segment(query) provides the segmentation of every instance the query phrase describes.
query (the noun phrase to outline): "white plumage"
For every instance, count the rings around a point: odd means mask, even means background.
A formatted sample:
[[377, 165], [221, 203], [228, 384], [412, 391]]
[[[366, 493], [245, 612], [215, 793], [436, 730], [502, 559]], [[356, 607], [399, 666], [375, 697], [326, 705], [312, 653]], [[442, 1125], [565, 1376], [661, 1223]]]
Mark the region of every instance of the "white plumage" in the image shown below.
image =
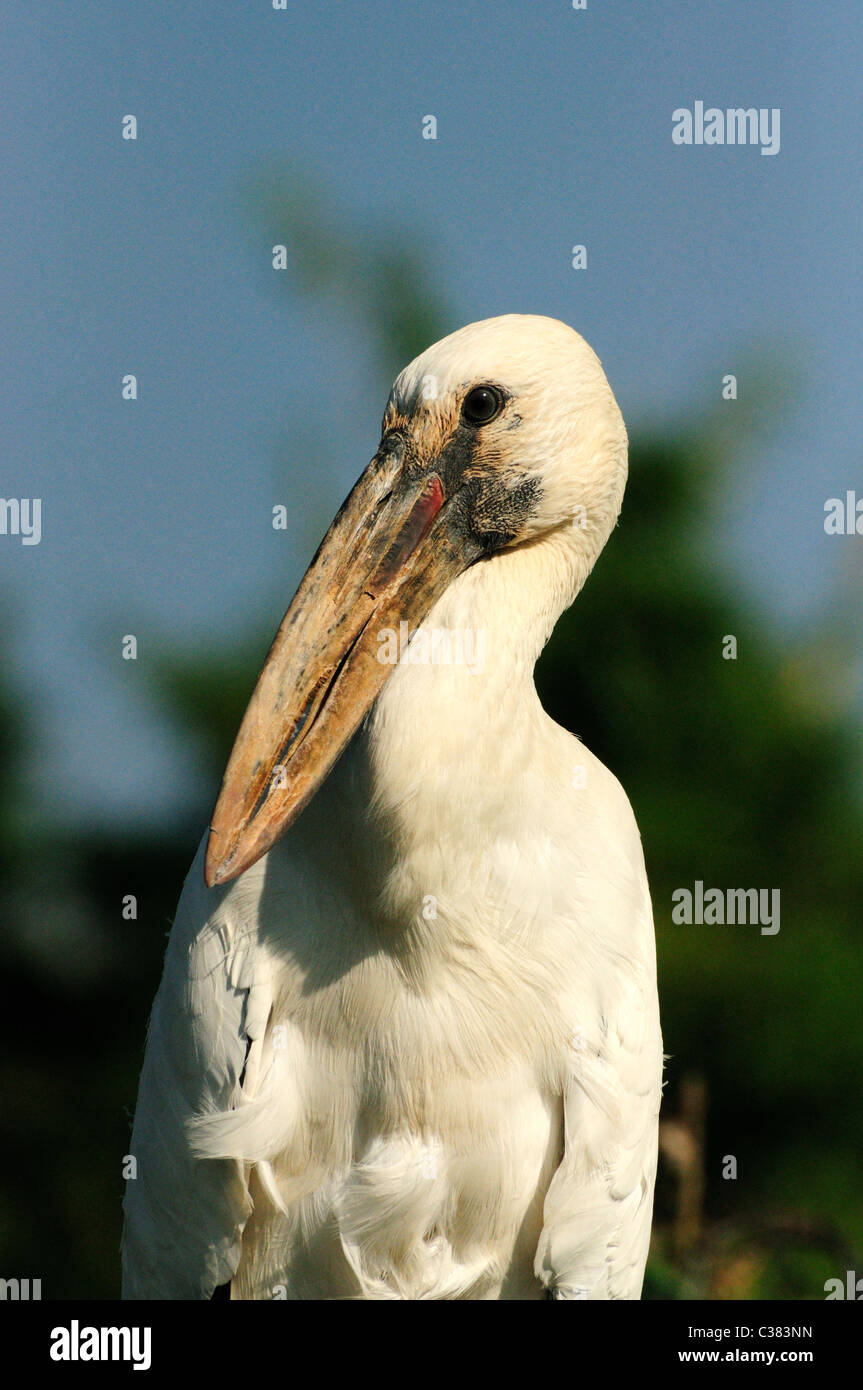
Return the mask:
[[[484, 634], [481, 664], [425, 664], [417, 647], [391, 668], [348, 750], [287, 830], [229, 886], [205, 887], [203, 844], [184, 888], [151, 1021], [131, 1149], [139, 1164], [125, 1199], [124, 1296], [135, 1298], [206, 1298], [229, 1279], [234, 1298], [638, 1298], [650, 1234], [662, 1063], [651, 908], [638, 829], [620, 784], [583, 745], [544, 714], [533, 685], [533, 666], [557, 618], [581, 588], [618, 515], [626, 474], [625, 426], [597, 359], [578, 334], [552, 319], [509, 315], [467, 327], [421, 354], [396, 380], [384, 424], [400, 473], [443, 480], [444, 505], [417, 544], [416, 555], [465, 536], [467, 562], [420, 615], [424, 628]], [[490, 423], [470, 424], [467, 397], [486, 385], [500, 408]], [[329, 633], [345, 587], [322, 591], [313, 584], [303, 608], [326, 609]], [[349, 705], [350, 668], [337, 669], [324, 702]], [[267, 765], [291, 765], [282, 734]], [[394, 505], [381, 482], [373, 515]], [[341, 558], [338, 585], [356, 561], [356, 548]], [[378, 569], [362, 593], [380, 604]], [[258, 809], [240, 816], [247, 837]], [[361, 642], [382, 641], [371, 624]]]

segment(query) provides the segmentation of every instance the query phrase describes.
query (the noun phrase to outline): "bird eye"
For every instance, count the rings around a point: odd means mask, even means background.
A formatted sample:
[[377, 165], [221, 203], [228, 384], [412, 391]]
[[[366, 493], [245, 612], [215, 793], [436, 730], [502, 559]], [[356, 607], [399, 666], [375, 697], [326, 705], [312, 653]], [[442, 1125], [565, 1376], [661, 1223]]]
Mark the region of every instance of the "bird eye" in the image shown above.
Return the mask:
[[504, 402], [503, 396], [496, 388], [489, 386], [478, 386], [469, 391], [462, 404], [462, 418], [468, 424], [474, 426], [485, 425], [495, 418], [503, 408]]

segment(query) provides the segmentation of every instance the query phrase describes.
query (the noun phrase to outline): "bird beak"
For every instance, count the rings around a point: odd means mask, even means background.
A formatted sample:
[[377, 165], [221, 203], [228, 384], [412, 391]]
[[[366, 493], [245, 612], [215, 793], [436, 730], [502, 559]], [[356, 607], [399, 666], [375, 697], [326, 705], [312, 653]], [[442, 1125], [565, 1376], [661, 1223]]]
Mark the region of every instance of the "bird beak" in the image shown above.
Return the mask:
[[377, 635], [406, 621], [415, 629], [450, 582], [482, 554], [482, 547], [470, 533], [459, 493], [448, 499], [438, 472], [405, 466], [405, 444], [400, 435], [388, 436], [334, 519], [283, 620], [265, 662], [233, 748], [211, 824], [205, 864], [206, 885], [225, 884], [257, 862], [309, 802], [358, 727], [394, 667], [378, 658], [383, 653]]

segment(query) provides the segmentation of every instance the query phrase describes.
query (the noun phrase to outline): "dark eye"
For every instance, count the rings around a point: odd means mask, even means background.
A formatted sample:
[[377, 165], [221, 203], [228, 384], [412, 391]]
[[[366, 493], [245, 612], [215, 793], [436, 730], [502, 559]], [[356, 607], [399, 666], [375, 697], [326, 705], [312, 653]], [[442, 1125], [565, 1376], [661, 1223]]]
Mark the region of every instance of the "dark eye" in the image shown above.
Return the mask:
[[503, 408], [504, 400], [501, 393], [497, 388], [490, 386], [479, 386], [470, 390], [464, 400], [462, 407], [462, 418], [468, 424], [474, 426], [485, 425], [495, 418]]

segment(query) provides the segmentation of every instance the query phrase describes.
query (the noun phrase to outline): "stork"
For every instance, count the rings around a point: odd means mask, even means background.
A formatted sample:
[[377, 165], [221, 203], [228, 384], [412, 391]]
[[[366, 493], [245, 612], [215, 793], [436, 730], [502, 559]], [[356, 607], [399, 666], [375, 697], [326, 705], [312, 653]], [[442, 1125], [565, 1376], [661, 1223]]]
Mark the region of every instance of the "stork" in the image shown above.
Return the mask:
[[[150, 1024], [132, 1140], [137, 1176], [127, 1184], [123, 1252], [125, 1298], [207, 1299], [228, 1285], [233, 1299], [634, 1299], [640, 1296], [650, 1234], [662, 1065], [652, 912], [638, 827], [621, 784], [585, 746], [545, 715], [534, 686], [533, 667], [558, 618], [582, 587], [619, 514], [627, 470], [627, 430], [598, 358], [577, 332], [549, 317], [507, 315], [466, 326], [424, 351], [394, 381], [378, 450], [332, 523], [279, 628], [243, 721], [209, 830], [183, 888]], [[471, 645], [424, 638], [457, 633], [475, 636]]]

